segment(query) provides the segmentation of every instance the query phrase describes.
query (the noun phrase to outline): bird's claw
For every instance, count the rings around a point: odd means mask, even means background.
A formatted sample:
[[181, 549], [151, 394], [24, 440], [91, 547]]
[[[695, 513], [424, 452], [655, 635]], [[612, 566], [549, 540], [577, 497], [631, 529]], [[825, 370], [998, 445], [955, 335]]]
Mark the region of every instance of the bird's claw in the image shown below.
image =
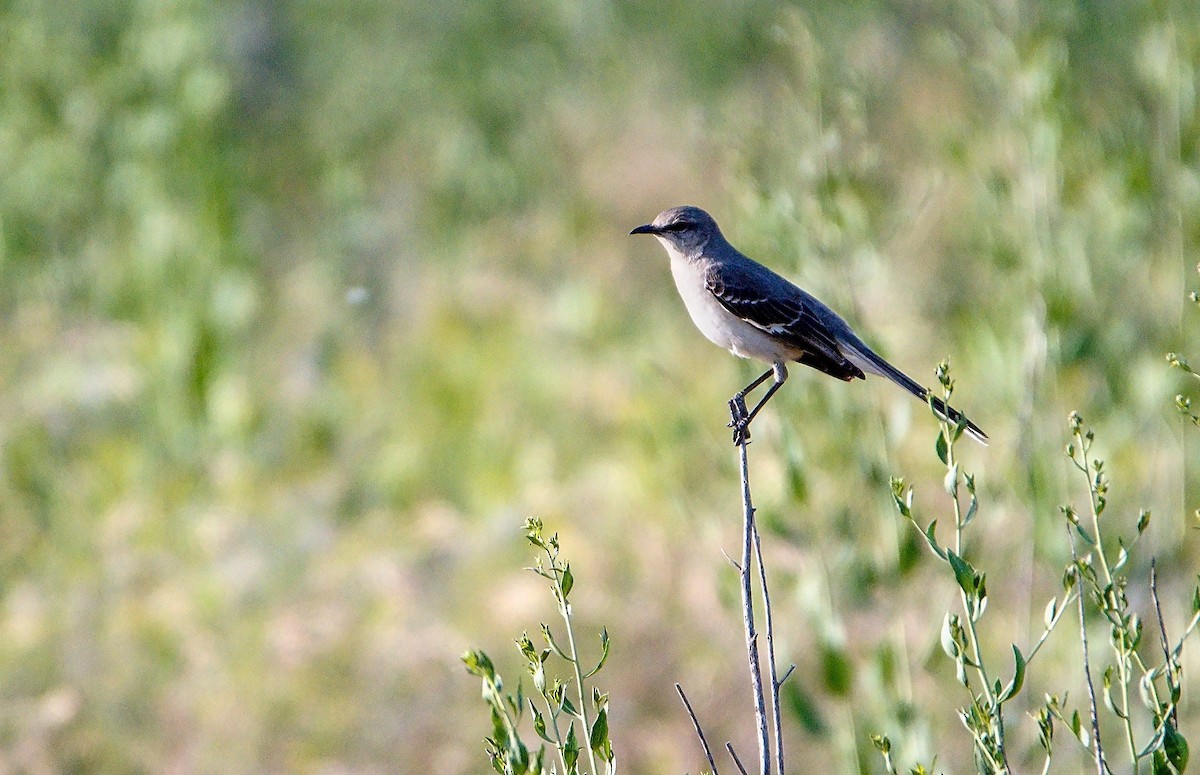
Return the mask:
[[750, 442], [749, 414], [745, 404], [744, 396], [736, 395], [729, 402], [732, 420], [727, 426], [733, 428], [733, 442], [737, 447]]

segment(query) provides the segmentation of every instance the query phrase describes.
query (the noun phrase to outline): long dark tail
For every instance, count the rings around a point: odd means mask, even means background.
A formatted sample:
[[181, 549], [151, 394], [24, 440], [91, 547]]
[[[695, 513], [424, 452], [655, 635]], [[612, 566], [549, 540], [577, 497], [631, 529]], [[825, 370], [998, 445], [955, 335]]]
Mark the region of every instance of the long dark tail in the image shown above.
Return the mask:
[[989, 437], [979, 426], [964, 417], [961, 412], [947, 405], [942, 399], [931, 395], [929, 390], [899, 370], [860, 342], [839, 342], [848, 359], [865, 371], [888, 378], [921, 400], [930, 403], [937, 414], [954, 425], [965, 421], [964, 432], [986, 447]]

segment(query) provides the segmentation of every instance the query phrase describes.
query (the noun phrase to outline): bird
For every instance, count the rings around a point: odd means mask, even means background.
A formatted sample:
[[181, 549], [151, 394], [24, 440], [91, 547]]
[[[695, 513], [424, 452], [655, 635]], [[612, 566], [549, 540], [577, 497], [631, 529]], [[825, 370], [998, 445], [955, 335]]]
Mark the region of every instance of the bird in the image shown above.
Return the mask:
[[[875, 352], [857, 336], [844, 319], [819, 300], [775, 272], [741, 253], [726, 239], [713, 217], [696, 206], [681, 206], [664, 210], [650, 223], [631, 229], [630, 235], [652, 234], [668, 252], [673, 279], [693, 322], [706, 338], [737, 356], [765, 361], [772, 367], [736, 394], [730, 404], [735, 406], [734, 443], [747, 441], [749, 424], [788, 378], [787, 363], [796, 362], [847, 382], [872, 374], [888, 379], [931, 406], [936, 414], [947, 422], [962, 426], [965, 434], [987, 446], [988, 436], [982, 429]], [[774, 381], [751, 411], [745, 412], [744, 397], [772, 376]]]

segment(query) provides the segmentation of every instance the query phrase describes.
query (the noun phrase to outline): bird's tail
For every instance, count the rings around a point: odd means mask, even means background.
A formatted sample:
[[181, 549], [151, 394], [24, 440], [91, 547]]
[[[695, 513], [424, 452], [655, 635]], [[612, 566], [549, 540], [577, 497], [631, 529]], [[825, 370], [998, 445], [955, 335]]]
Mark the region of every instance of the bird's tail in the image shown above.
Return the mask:
[[981, 428], [960, 412], [947, 404], [941, 399], [931, 395], [927, 389], [922, 389], [925, 393], [921, 397], [929, 402], [937, 414], [952, 424], [964, 423], [964, 432], [972, 438], [985, 446], [988, 446], [988, 436]]
[[921, 400], [928, 402], [939, 417], [953, 424], [963, 423], [965, 433], [986, 447], [988, 443], [988, 436], [980, 427], [938, 397], [932, 395], [930, 391], [892, 365], [861, 342], [838, 341], [848, 359], [864, 371], [887, 378], [905, 389]]

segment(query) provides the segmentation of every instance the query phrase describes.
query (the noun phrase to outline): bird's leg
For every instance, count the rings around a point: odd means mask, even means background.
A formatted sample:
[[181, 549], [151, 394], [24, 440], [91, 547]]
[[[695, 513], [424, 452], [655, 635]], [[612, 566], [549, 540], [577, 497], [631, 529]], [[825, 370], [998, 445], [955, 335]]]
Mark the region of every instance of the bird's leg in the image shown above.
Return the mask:
[[774, 382], [756, 405], [749, 413], [745, 420], [748, 425], [786, 380], [788, 375], [787, 369], [782, 361], [778, 361], [773, 365], [773, 369], [760, 377], [745, 390], [743, 394], [759, 384], [769, 376], [774, 375]]
[[[786, 381], [788, 374], [787, 370], [782, 361], [777, 361], [770, 370], [766, 371], [733, 397], [730, 402], [733, 420], [729, 425], [734, 428], [734, 445], [739, 445], [749, 440], [749, 424], [758, 413], [774, 394]], [[773, 376], [775, 380], [753, 409], [747, 412], [745, 402], [745, 396], [768, 378]]]

